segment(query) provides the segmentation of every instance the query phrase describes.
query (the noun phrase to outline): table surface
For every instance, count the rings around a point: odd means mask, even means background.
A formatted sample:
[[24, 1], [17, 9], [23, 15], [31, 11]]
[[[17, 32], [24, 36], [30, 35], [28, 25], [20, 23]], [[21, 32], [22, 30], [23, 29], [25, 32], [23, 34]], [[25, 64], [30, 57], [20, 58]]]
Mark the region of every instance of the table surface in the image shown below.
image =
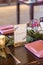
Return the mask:
[[[26, 64], [27, 65], [32, 62], [38, 60], [38, 58], [36, 57], [23, 46], [15, 48], [14, 47], [10, 47], [11, 52], [21, 61], [21, 64], [19, 65], [25, 65]], [[16, 63], [14, 59], [9, 55], [7, 55], [7, 58], [4, 58], [0, 57], [0, 65], [16, 65]]]

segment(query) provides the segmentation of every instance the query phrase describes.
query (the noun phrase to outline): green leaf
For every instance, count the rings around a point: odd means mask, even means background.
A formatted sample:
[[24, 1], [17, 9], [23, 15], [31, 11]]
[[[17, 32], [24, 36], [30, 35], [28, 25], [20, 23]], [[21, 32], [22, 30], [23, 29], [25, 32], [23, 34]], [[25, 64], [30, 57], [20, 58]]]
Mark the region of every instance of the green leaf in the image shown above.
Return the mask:
[[30, 36], [27, 36], [26, 41], [27, 42], [32, 42], [33, 40], [34, 39]]

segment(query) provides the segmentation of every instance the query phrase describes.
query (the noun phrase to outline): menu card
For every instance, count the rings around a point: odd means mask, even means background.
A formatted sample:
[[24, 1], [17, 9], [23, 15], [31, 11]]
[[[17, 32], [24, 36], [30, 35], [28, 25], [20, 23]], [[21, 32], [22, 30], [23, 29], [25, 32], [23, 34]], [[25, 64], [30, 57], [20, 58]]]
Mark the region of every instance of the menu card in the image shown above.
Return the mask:
[[27, 30], [26, 32], [27, 24], [17, 24], [19, 25], [14, 25], [14, 46], [18, 46], [22, 44], [20, 43], [26, 42], [26, 36]]

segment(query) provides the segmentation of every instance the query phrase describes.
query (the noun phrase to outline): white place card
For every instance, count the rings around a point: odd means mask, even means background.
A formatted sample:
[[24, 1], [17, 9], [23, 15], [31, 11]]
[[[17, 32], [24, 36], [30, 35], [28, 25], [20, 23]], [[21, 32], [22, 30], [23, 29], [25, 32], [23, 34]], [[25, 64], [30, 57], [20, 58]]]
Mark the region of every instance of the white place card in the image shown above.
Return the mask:
[[26, 42], [26, 38], [27, 30], [26, 32], [27, 24], [17, 24], [19, 25], [14, 25], [14, 45], [15, 45], [21, 42]]

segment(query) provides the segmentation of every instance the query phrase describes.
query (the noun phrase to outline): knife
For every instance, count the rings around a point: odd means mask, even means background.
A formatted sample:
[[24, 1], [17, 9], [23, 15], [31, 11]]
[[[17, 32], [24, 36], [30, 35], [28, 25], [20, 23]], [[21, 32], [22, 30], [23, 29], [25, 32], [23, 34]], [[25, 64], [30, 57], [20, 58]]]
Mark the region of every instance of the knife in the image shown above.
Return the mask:
[[5, 48], [6, 53], [11, 55], [12, 57], [16, 62], [16, 64], [20, 64], [22, 62], [20, 61], [13, 55], [8, 47]]

